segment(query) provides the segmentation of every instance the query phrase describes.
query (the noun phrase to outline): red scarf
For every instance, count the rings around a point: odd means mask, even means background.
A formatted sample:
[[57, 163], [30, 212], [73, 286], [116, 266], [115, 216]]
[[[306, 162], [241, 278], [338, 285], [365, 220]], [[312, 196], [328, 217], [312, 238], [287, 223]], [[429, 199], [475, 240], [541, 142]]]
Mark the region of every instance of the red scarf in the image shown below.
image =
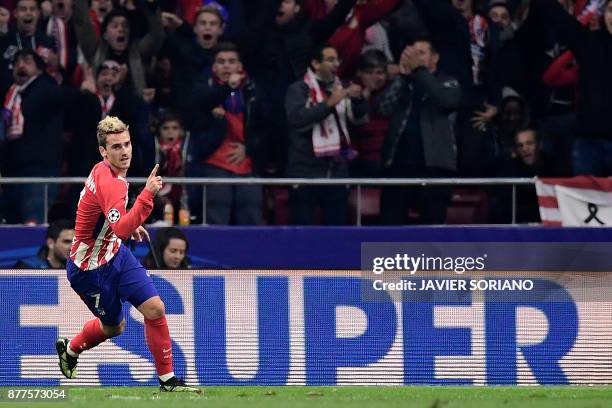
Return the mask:
[[4, 109], [8, 112], [10, 112], [10, 120], [7, 131], [7, 140], [13, 140], [21, 137], [23, 133], [24, 119], [21, 108], [21, 91], [19, 85], [13, 84], [7, 93], [4, 104]]
[[489, 40], [489, 29], [487, 20], [483, 17], [479, 15], [475, 15], [468, 20], [468, 24], [471, 38], [472, 71], [474, 84], [478, 86], [483, 84], [484, 80], [484, 65], [486, 50]]
[[25, 119], [22, 110], [22, 99], [21, 95], [23, 92], [37, 77], [37, 75], [21, 86], [14, 84], [10, 87], [6, 95], [3, 107], [5, 112], [10, 112], [10, 117], [7, 126], [7, 140], [13, 140], [22, 137], [25, 124]]
[[[172, 143], [160, 141], [159, 148], [161, 154], [162, 170], [161, 174], [165, 176], [174, 177], [179, 177], [184, 175], [183, 169], [182, 144], [183, 142], [181, 138]], [[167, 196], [172, 201], [176, 201], [180, 200], [182, 193], [182, 186], [179, 184], [164, 184], [164, 187], [159, 191], [159, 196]]]
[[99, 102], [101, 106], [101, 119], [103, 119], [108, 115], [112, 108], [115, 100], [115, 96], [112, 92], [109, 97], [105, 100], [103, 96], [99, 93], [97, 92], [96, 94], [98, 98]]
[[164, 168], [164, 175], [168, 176], [173, 177], [181, 176], [183, 172], [182, 151], [182, 141], [183, 140], [179, 139], [174, 142], [166, 142], [160, 141], [160, 151], [165, 158], [166, 158], [166, 162]]
[[55, 43], [60, 65], [65, 69], [68, 65], [68, 45], [66, 25], [64, 21], [60, 17], [51, 16], [48, 23], [47, 28], [47, 34], [55, 40]]

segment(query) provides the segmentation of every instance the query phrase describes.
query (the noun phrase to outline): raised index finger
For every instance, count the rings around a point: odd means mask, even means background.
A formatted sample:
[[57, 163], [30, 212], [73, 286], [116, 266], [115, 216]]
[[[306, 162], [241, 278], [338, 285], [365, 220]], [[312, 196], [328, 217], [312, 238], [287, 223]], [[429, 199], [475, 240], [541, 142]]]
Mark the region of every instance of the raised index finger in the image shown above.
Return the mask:
[[159, 167], [159, 164], [156, 164], [153, 169], [149, 177], [155, 177]]

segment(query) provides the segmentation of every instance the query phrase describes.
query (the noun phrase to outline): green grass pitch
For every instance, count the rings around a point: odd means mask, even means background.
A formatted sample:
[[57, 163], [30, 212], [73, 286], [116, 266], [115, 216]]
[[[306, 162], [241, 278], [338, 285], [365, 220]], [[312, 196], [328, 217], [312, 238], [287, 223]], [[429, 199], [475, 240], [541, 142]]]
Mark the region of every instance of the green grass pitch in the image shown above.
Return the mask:
[[[358, 387], [354, 386], [338, 387], [288, 387], [202, 387], [203, 393], [199, 395], [184, 393], [160, 393], [156, 388], [144, 387], [113, 387], [67, 388], [69, 397], [66, 401], [46, 402], [7, 402], [4, 397], [0, 406], [51, 408], [70, 407], [94, 408], [101, 407], [126, 407], [130, 408], [159, 407], [181, 407], [276, 408], [295, 407], [312, 408], [319, 407], [340, 408], [344, 407], [359, 408], [380, 407], [391, 408], [395, 407], [450, 408], [518, 408], [603, 408], [612, 406], [612, 386], [582, 387], [575, 386], [559, 387], [421, 387]], [[6, 387], [1, 394], [6, 397]]]

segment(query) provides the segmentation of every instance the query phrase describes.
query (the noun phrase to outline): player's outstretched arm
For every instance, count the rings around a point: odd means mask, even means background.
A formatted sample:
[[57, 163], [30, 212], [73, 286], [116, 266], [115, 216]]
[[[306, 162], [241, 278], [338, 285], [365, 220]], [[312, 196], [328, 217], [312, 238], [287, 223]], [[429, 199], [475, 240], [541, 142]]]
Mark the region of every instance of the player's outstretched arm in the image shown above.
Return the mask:
[[156, 175], [160, 165], [156, 165], [153, 169], [147, 180], [145, 187], [136, 200], [133, 207], [126, 212], [127, 183], [118, 179], [114, 179], [112, 183], [104, 186], [103, 205], [104, 213], [114, 233], [123, 240], [127, 240], [144, 222], [153, 210], [153, 198], [162, 187], [162, 178]]

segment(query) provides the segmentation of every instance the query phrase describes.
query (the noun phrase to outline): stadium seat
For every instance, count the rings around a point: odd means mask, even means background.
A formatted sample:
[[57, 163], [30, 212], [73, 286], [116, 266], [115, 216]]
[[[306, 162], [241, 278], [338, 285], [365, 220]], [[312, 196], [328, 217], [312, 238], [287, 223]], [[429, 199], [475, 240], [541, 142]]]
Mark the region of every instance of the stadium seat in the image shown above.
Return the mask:
[[267, 186], [264, 190], [264, 195], [267, 217], [267, 223], [271, 225], [290, 225], [291, 222], [290, 197], [289, 189], [287, 187]]
[[[380, 213], [380, 206], [381, 188], [361, 188], [361, 204], [362, 224], [367, 225], [378, 224]], [[355, 225], [357, 218], [357, 189], [353, 188], [349, 194], [349, 225]]]
[[455, 189], [452, 194], [450, 204], [447, 210], [447, 224], [482, 224], [487, 222], [487, 195], [483, 190], [473, 189]]

